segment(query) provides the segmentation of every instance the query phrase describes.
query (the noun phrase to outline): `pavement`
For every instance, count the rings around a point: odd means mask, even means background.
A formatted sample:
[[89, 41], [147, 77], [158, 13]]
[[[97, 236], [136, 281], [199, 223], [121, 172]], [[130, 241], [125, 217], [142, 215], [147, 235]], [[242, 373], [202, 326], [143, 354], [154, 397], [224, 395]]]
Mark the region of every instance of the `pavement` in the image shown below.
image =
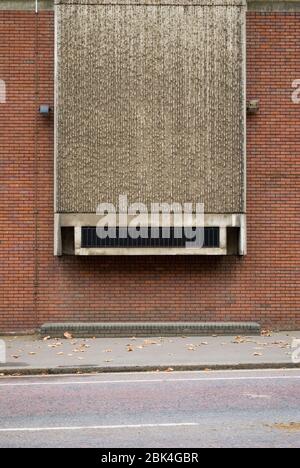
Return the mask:
[[0, 447], [44, 447], [153, 448], [251, 447], [264, 448], [300, 448], [300, 373], [299, 369], [282, 370], [136, 373], [59, 376], [0, 377]]
[[[6, 363], [0, 362], [0, 375], [12, 374], [17, 375], [25, 374], [111, 372], [170, 370], [237, 369], [279, 368], [300, 367], [299, 363], [293, 362], [292, 354], [295, 350], [291, 345], [300, 339], [300, 331], [276, 333], [265, 332], [263, 336], [238, 337], [234, 336], [220, 336], [136, 338], [106, 338], [84, 339], [41, 339], [37, 336], [9, 337], [0, 337], [4, 341], [6, 348]], [[299, 348], [298, 357], [300, 357], [300, 345]]]

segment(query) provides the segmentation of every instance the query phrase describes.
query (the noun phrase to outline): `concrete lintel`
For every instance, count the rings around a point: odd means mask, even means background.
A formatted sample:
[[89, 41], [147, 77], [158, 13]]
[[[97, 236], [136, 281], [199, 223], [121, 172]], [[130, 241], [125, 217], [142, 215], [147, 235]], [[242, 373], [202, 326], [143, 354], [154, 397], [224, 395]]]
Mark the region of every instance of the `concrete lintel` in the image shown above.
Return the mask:
[[[57, 214], [59, 217], [60, 226], [65, 227], [97, 226], [97, 224], [101, 218], [101, 216], [95, 214], [83, 213], [79, 213], [77, 214]], [[241, 227], [242, 219], [245, 215], [241, 213], [235, 213], [233, 214], [205, 214], [204, 219], [204, 223], [206, 227]], [[175, 221], [173, 214], [171, 217], [171, 226], [178, 225], [176, 226], [181, 226], [182, 224]], [[147, 225], [150, 226], [152, 225], [150, 216], [149, 215]], [[128, 222], [135, 217], [133, 216], [128, 216]], [[194, 221], [191, 226], [196, 226], [196, 221], [194, 217]]]
[[[75, 255], [84, 256], [177, 256], [214, 255], [214, 256], [221, 255], [227, 255], [227, 251], [226, 247], [224, 248], [108, 248], [104, 249], [98, 248], [79, 248], [75, 249]], [[76, 240], [75, 243], [76, 246]]]

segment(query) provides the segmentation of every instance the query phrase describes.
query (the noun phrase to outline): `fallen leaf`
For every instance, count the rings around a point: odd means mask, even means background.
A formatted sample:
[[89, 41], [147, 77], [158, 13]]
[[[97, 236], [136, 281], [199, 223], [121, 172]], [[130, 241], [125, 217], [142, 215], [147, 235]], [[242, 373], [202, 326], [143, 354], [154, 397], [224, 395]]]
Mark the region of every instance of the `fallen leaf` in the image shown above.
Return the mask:
[[272, 336], [272, 332], [269, 330], [262, 330], [261, 332], [261, 336], [267, 337], [271, 337]]
[[131, 345], [127, 345], [127, 351], [130, 352], [134, 351], [134, 349]]
[[32, 355], [36, 355], [36, 352], [30, 352], [27, 354]]
[[195, 351], [196, 349], [194, 345], [190, 345], [190, 347], [189, 345], [187, 349], [190, 351]]
[[12, 355], [13, 358], [16, 359], [20, 358], [20, 356], [18, 355]]
[[264, 354], [260, 353], [257, 352], [252, 355], [254, 356], [264, 356], [262, 355]]
[[52, 338], [49, 336], [47, 336], [43, 338], [43, 341], [46, 341]]
[[244, 337], [238, 336], [236, 338], [235, 336], [235, 340], [231, 343], [237, 344], [240, 344], [245, 342], [246, 341]]
[[208, 345], [208, 342], [201, 342], [201, 345]]
[[67, 332], [65, 332], [64, 335], [65, 338], [68, 339], [73, 339], [73, 337], [71, 333]]
[[172, 372], [175, 370], [171, 367], [170, 367], [166, 369], [165, 372]]
[[63, 355], [64, 353], [63, 352], [59, 352], [59, 353], [56, 354], [58, 355]]

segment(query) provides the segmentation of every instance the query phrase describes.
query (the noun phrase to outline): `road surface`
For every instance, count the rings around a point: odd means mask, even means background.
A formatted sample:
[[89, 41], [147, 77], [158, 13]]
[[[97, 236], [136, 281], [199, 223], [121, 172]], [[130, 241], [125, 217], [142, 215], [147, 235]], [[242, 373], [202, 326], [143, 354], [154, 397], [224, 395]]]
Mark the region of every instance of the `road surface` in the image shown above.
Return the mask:
[[0, 447], [115, 447], [130, 448], [143, 447], [153, 448], [166, 447], [187, 448], [222, 447], [300, 447], [300, 370], [272, 371], [183, 372], [113, 374], [66, 376], [17, 377], [1, 377], [0, 382]]

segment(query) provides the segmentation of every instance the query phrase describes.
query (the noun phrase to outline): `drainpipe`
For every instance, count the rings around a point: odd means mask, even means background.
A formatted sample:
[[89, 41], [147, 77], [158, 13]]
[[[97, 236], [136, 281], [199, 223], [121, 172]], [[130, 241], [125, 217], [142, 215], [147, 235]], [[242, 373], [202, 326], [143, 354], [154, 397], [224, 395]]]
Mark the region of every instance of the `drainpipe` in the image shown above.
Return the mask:
[[38, 306], [39, 272], [39, 233], [38, 190], [38, 148], [39, 128], [38, 115], [39, 93], [39, 84], [38, 51], [38, 35], [39, 29], [38, 4], [38, 0], [35, 0], [35, 49], [34, 53], [35, 57], [35, 128], [34, 173], [34, 294], [33, 301], [34, 299], [35, 322], [34, 327], [37, 328], [39, 316]]

